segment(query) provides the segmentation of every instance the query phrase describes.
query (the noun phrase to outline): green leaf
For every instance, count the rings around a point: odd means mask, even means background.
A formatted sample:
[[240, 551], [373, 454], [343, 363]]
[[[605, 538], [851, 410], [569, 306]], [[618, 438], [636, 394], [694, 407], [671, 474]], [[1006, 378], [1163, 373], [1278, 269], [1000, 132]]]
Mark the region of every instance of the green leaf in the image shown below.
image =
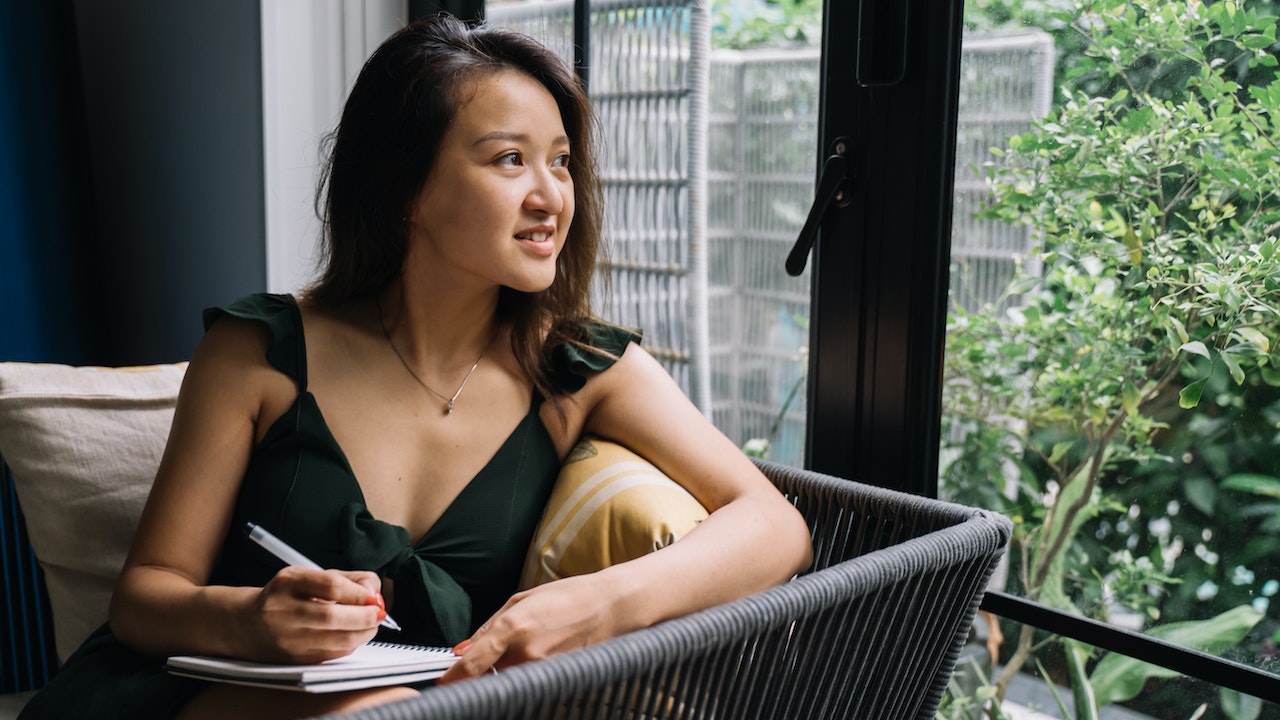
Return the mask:
[[1246, 48], [1252, 50], [1257, 50], [1269, 48], [1275, 41], [1262, 34], [1246, 34], [1240, 38], [1241, 44]]
[[1121, 397], [1122, 405], [1126, 413], [1131, 417], [1137, 417], [1140, 413], [1141, 409], [1142, 395], [1141, 391], [1130, 382], [1127, 381], [1123, 383], [1121, 390]]
[[1227, 368], [1230, 375], [1234, 382], [1238, 385], [1242, 385], [1244, 381], [1245, 377], [1244, 371], [1239, 363], [1233, 356], [1225, 352], [1219, 356]]
[[1218, 489], [1214, 483], [1205, 478], [1194, 478], [1183, 483], [1184, 493], [1188, 501], [1197, 509], [1207, 515], [1213, 515]]
[[1034, 289], [1041, 281], [1041, 277], [1031, 276], [1022, 276], [1014, 279], [1010, 284], [1006, 292], [1010, 295], [1021, 295]]
[[1223, 687], [1219, 687], [1219, 697], [1223, 712], [1231, 720], [1256, 720], [1262, 712], [1262, 702], [1259, 698]]
[[1267, 366], [1260, 367], [1260, 373], [1263, 380], [1267, 385], [1274, 387], [1280, 387], [1280, 370]]
[[1086, 676], [1086, 665], [1093, 648], [1073, 639], [1064, 639], [1063, 643], [1076, 710], [1075, 717], [1079, 720], [1098, 720], [1098, 706], [1092, 686]]
[[1127, 228], [1123, 238], [1123, 243], [1129, 251], [1129, 259], [1132, 264], [1137, 265], [1141, 263], [1143, 258], [1143, 253], [1142, 242], [1132, 227]]
[[1270, 341], [1264, 334], [1255, 328], [1251, 327], [1241, 327], [1235, 331], [1244, 341], [1253, 346], [1262, 353], [1268, 353], [1270, 349]]
[[1221, 483], [1221, 487], [1225, 489], [1242, 491], [1273, 498], [1280, 499], [1280, 478], [1254, 473], [1237, 473], [1224, 478]]
[[1069, 441], [1067, 442], [1060, 442], [1055, 444], [1052, 449], [1049, 459], [1049, 464], [1057, 464], [1066, 454], [1070, 449], [1074, 443]]
[[[1171, 643], [1188, 647], [1211, 654], [1219, 654], [1238, 643], [1264, 616], [1248, 605], [1242, 605], [1207, 620], [1173, 623], [1153, 628], [1147, 634]], [[1090, 675], [1098, 706], [1129, 700], [1137, 696], [1148, 679], [1155, 677], [1177, 677], [1181, 673], [1152, 665], [1117, 653], [1108, 653], [1098, 663]]]
[[1179, 394], [1179, 406], [1184, 409], [1189, 409], [1197, 407], [1209, 378], [1205, 377], [1191, 383], [1181, 390]]
[[1203, 342], [1199, 341], [1185, 342], [1179, 349], [1179, 350], [1191, 353], [1205, 357], [1207, 359], [1212, 359], [1209, 351]]

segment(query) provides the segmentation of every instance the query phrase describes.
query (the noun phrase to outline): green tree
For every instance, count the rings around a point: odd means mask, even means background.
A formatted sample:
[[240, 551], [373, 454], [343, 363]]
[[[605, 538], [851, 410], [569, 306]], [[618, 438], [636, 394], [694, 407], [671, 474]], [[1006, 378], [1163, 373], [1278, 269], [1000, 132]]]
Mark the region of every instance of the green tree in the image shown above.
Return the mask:
[[[1161, 564], [1116, 558], [1117, 567], [1095, 574], [1090, 566], [1098, 556], [1080, 529], [1114, 510], [1119, 471], [1168, 462], [1159, 443], [1174, 417], [1166, 408], [1202, 413], [1217, 400], [1204, 392], [1215, 375], [1236, 386], [1280, 384], [1280, 241], [1280, 149], [1275, 145], [1280, 114], [1280, 82], [1276, 81], [1275, 18], [1234, 0], [1212, 3], [1109, 0], [1015, 4], [990, 0], [987, 11], [1023, 21], [1027, 12], [1065, 41], [1059, 64], [1063, 88], [1056, 111], [1028, 134], [1013, 137], [988, 169], [994, 196], [985, 216], [1030, 227], [1039, 244], [1040, 273], [1021, 275], [1009, 290], [1022, 301], [1004, 317], [954, 310], [948, 328], [946, 415], [960, 439], [950, 453], [946, 477], [973, 489], [1003, 479], [1013, 469], [1022, 482], [1010, 507], [1024, 521], [1016, 535], [1017, 582], [1028, 597], [1064, 609], [1098, 616], [1126, 602], [1138, 613], [1159, 615], [1150, 595], [1172, 581]], [[1099, 705], [1091, 686], [1107, 687], [1106, 702], [1125, 698], [1116, 678], [1133, 670], [1114, 661], [1088, 672], [1091, 648], [1064, 641], [1064, 655], [1082, 718]], [[1174, 628], [1186, 636], [1238, 640], [1261, 616], [1247, 607], [1212, 621]], [[1011, 677], [1031, 658], [1034, 631], [1024, 627], [996, 685], [1001, 698]], [[1115, 592], [1138, 569], [1133, 592]], [[1109, 599], [1097, 591], [1111, 583]]]
[[717, 48], [740, 50], [769, 47], [817, 46], [821, 38], [822, 0], [713, 0], [711, 4], [712, 32], [712, 45]]

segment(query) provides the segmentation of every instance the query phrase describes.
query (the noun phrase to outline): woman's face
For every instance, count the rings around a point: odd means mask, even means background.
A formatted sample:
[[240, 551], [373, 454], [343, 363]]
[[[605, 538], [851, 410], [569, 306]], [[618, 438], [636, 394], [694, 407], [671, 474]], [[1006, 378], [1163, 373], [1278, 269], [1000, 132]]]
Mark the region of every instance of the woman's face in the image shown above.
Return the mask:
[[505, 286], [524, 292], [538, 292], [550, 286], [555, 277], [557, 260], [574, 214], [574, 185], [568, 169], [570, 146], [555, 99], [541, 83], [518, 71], [505, 70], [479, 80], [463, 92], [464, 103], [444, 136], [438, 158], [416, 203], [412, 217], [411, 252], [422, 255], [429, 268], [447, 273], [451, 284], [472, 278], [481, 283]]

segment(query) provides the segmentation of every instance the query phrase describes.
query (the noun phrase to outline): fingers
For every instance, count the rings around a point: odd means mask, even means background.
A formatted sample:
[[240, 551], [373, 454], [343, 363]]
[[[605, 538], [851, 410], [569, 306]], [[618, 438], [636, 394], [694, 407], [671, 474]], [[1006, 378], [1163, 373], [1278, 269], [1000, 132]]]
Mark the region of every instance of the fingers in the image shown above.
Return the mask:
[[380, 584], [375, 573], [329, 570], [312, 570], [294, 567], [285, 567], [275, 577], [289, 588], [290, 592], [297, 597], [348, 605], [364, 606], [368, 598], [379, 594]]
[[339, 573], [356, 583], [367, 589], [369, 595], [376, 595], [381, 593], [382, 585], [382, 579], [375, 573], [367, 571], [333, 571]]
[[468, 639], [455, 646], [454, 653], [460, 657], [438, 682], [446, 684], [453, 681], [476, 677], [488, 673], [495, 673], [502, 668], [549, 656], [558, 641], [557, 632], [549, 632], [536, 607], [526, 607], [527, 592], [515, 596], [487, 621]]
[[454, 648], [458, 659], [438, 682], [446, 684], [521, 663], [578, 648], [612, 635], [616, 626], [610, 619], [610, 605], [606, 602], [592, 602], [587, 598], [599, 598], [603, 596], [588, 575], [550, 583], [515, 595], [469, 638]]
[[251, 657], [277, 662], [317, 662], [345, 655], [374, 637], [381, 617], [386, 613], [378, 604], [378, 593], [370, 594], [369, 587], [351, 573], [288, 567], [281, 570], [261, 591], [256, 602], [257, 630], [246, 644], [258, 647]]
[[291, 611], [299, 614], [306, 624], [322, 629], [362, 630], [375, 627], [386, 615], [384, 602], [377, 588], [377, 576], [370, 573], [353, 573], [338, 571], [321, 571], [292, 567], [281, 569], [271, 584], [274, 590], [286, 594], [293, 601]]
[[497, 634], [488, 633], [489, 623], [485, 623], [472, 637], [461, 642], [452, 649], [459, 658], [437, 682], [443, 684], [479, 676], [486, 673], [496, 673], [498, 663], [505, 651], [505, 644], [500, 642]]
[[497, 673], [497, 663], [501, 653], [495, 653], [483, 647], [476, 646], [474, 639], [469, 638], [453, 647], [453, 653], [458, 656], [458, 660], [435, 682], [443, 685], [489, 673]]
[[387, 604], [381, 591], [381, 578], [375, 573], [364, 571], [338, 571], [343, 575], [365, 589], [368, 593], [364, 598], [361, 605], [378, 607], [378, 621], [380, 622], [387, 617]]

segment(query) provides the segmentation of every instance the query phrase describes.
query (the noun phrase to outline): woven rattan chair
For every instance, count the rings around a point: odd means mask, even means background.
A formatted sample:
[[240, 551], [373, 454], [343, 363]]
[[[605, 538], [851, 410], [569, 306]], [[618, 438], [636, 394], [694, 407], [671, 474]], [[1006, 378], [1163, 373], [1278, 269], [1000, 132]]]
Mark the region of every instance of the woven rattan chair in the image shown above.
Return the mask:
[[[867, 486], [762, 461], [763, 472], [798, 506], [811, 528], [816, 557], [810, 570], [787, 584], [747, 598], [550, 659], [511, 668], [498, 675], [431, 690], [414, 700], [350, 715], [348, 719], [547, 718], [777, 718], [791, 720], [826, 718], [931, 718], [953, 670], [988, 579], [1006, 546], [1011, 526], [1006, 519], [984, 511]], [[5, 559], [7, 641], [0, 662], [4, 693], [40, 687], [56, 665], [43, 592], [17, 512], [11, 485], [4, 483], [5, 533], [0, 543]], [[0, 478], [9, 478], [0, 459]]]
[[511, 668], [499, 674], [426, 691], [421, 697], [344, 716], [348, 720], [548, 718], [778, 719], [869, 718], [880, 720], [932, 718], [954, 668], [991, 572], [1004, 550], [1012, 527], [1006, 519], [980, 510], [871, 487], [781, 465], [761, 463], [766, 475], [797, 505], [811, 526], [816, 559], [810, 572], [763, 593], [563, 655]]

